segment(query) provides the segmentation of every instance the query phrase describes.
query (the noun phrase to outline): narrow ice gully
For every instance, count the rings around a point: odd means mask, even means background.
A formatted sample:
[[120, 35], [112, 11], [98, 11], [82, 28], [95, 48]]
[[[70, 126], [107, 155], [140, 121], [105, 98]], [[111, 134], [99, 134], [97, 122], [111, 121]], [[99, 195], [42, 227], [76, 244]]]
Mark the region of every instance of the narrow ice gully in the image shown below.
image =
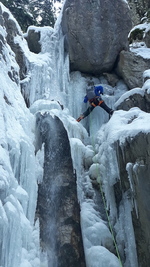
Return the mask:
[[[89, 77], [83, 77], [80, 72], [69, 73], [69, 62], [68, 55], [64, 53], [64, 39], [60, 26], [61, 15], [54, 29], [47, 27], [41, 28], [41, 40], [42, 52], [37, 55], [30, 52], [25, 41], [20, 36], [16, 36], [15, 41], [22, 47], [27, 59], [28, 76], [21, 82], [22, 94], [19, 83], [19, 68], [15, 60], [15, 56], [7, 44], [4, 48], [5, 59], [1, 57], [0, 64], [1, 88], [0, 93], [1, 109], [0, 122], [1, 126], [0, 133], [0, 191], [1, 195], [0, 206], [0, 247], [1, 251], [0, 262], [0, 267], [58, 267], [56, 266], [48, 266], [47, 257], [40, 252], [39, 223], [35, 218], [37, 195], [37, 183], [42, 180], [43, 170], [43, 149], [39, 150], [35, 157], [35, 145], [37, 141], [35, 137], [35, 116], [37, 112], [43, 113], [47, 112], [54, 116], [58, 116], [67, 130], [70, 141], [73, 163], [77, 173], [77, 180], [78, 198], [81, 209], [81, 223], [86, 263], [87, 267], [138, 267], [133, 228], [131, 217], [132, 204], [126, 195], [120, 209], [120, 215], [118, 219], [114, 195], [113, 186], [119, 177], [116, 155], [113, 144], [116, 139], [123, 143], [127, 127], [132, 127], [128, 123], [129, 119], [136, 114], [137, 121], [144, 117], [145, 125], [150, 118], [136, 108], [129, 112], [117, 111], [110, 120], [105, 112], [99, 108], [95, 109], [89, 117], [81, 123], [77, 123], [75, 119], [86, 109], [83, 99]], [[109, 87], [104, 77], [96, 78], [92, 77], [94, 82], [103, 84], [105, 92], [104, 99], [108, 105], [114, 108], [115, 103], [126, 91], [126, 86], [120, 80], [115, 88]], [[106, 198], [106, 208], [110, 210], [110, 220], [116, 235], [116, 245], [119, 252], [118, 256], [114, 244], [113, 236], [110, 230], [106, 215], [100, 213], [100, 207], [104, 211], [103, 203], [98, 203], [102, 206], [97, 208], [98, 204], [95, 193], [92, 186], [91, 177], [101, 184]], [[12, 65], [15, 71], [17, 83], [12, 81], [7, 74]], [[5, 39], [6, 34], [5, 29], [1, 27], [0, 31]], [[57, 101], [64, 106], [63, 111]], [[25, 100], [27, 104], [30, 108], [26, 107]], [[131, 130], [133, 134], [135, 127]], [[145, 132], [150, 129], [145, 128]], [[126, 254], [124, 258], [124, 249]]]

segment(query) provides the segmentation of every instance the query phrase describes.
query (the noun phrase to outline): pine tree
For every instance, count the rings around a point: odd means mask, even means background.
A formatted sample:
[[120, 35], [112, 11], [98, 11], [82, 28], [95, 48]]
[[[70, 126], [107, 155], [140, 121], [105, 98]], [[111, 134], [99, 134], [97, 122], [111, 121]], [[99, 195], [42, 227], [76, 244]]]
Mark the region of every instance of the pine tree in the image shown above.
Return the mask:
[[41, 20], [41, 26], [53, 26], [55, 21], [54, 16], [52, 9], [53, 5], [52, 7], [52, 2], [50, 0], [46, 0], [42, 2], [44, 3], [43, 4], [41, 9], [41, 13], [40, 15], [42, 19]]
[[25, 32], [30, 25], [41, 26], [54, 26], [55, 20], [53, 10], [53, 1], [51, 0], [2, 0], [1, 2], [8, 8], [15, 18], [19, 24], [22, 30]]
[[1, 0], [2, 3], [8, 8], [15, 18], [19, 24], [23, 31], [26, 31], [27, 27], [32, 24], [34, 23], [33, 18], [29, 11], [28, 10], [29, 0]]
[[36, 25], [39, 26], [54, 26], [55, 20], [53, 9], [53, 1], [49, 0], [32, 0], [30, 3], [30, 9], [33, 16], [36, 21]]

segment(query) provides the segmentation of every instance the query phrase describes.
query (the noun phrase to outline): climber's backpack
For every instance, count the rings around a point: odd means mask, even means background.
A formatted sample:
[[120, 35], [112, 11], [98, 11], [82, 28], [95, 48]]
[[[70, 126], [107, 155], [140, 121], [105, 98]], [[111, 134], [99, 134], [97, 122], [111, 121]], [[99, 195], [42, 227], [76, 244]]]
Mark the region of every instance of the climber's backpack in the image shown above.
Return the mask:
[[84, 99], [84, 103], [86, 103], [89, 101], [87, 100], [93, 99], [97, 96], [100, 96], [100, 94], [103, 94], [103, 87], [100, 85], [96, 85], [92, 87], [88, 89], [87, 88], [87, 93]]

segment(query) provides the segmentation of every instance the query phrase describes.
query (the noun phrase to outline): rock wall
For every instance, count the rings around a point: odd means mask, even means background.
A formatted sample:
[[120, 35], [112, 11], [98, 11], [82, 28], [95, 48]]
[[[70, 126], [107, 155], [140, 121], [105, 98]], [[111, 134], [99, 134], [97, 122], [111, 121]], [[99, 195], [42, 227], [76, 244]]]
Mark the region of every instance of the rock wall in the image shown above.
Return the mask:
[[150, 113], [150, 96], [146, 91], [143, 97], [142, 95], [138, 93], [131, 95], [121, 103], [117, 106], [118, 111], [120, 109], [128, 111], [129, 109], [134, 107], [138, 107], [142, 110], [146, 112]]
[[[2, 11], [1, 5], [0, 7], [0, 25], [6, 29], [7, 33], [6, 39], [12, 50], [15, 54], [15, 58], [20, 68], [19, 74], [21, 80], [25, 78], [26, 76], [27, 68], [26, 64], [27, 60], [24, 54], [24, 52], [19, 43], [14, 39], [18, 36], [23, 39], [23, 35], [21, 30], [17, 22], [13, 17], [9, 11], [8, 9], [8, 13], [6, 8], [6, 11]], [[16, 74], [12, 68], [11, 72], [9, 74], [10, 78], [14, 81], [18, 83], [18, 78], [17, 80]], [[2, 41], [3, 43], [3, 40]]]
[[147, 69], [149, 69], [150, 63], [150, 58], [145, 58], [141, 55], [139, 54], [138, 56], [136, 53], [129, 51], [121, 51], [120, 55], [119, 56], [116, 72], [119, 76], [123, 78], [123, 79], [129, 88], [130, 89], [132, 89], [136, 87], [142, 87], [143, 83], [143, 72]]
[[130, 6], [132, 21], [133, 25], [135, 25], [139, 24], [142, 18], [145, 17], [146, 13], [150, 7], [150, 1], [148, 0], [136, 0], [138, 1], [132, 0], [128, 0], [129, 6]]
[[[138, 263], [140, 267], [145, 267], [149, 265], [150, 259], [150, 248], [149, 244], [150, 236], [149, 222], [150, 218], [149, 206], [150, 200], [150, 194], [149, 196], [150, 186], [150, 133], [144, 133], [140, 132], [135, 136], [126, 138], [126, 139], [123, 145], [117, 144], [117, 155], [120, 173], [121, 184], [116, 187], [116, 198], [119, 205], [122, 200], [122, 192], [128, 192], [128, 195], [134, 205], [132, 213], [132, 220], [134, 229], [136, 245], [137, 252], [138, 258]], [[131, 94], [126, 97], [117, 107], [118, 110], [122, 109], [127, 111], [134, 107], [137, 107], [146, 112], [150, 113], [150, 96], [149, 92], [146, 88], [146, 83], [148, 88], [149, 75], [148, 72], [146, 77], [146, 72], [143, 76], [145, 77], [145, 91], [139, 88], [140, 89], [136, 91], [131, 89]], [[136, 120], [136, 116], [131, 119], [130, 123]], [[129, 167], [127, 171], [127, 163]]]
[[49, 266], [54, 267], [62, 267], [67, 266], [72, 267], [76, 266], [81, 267], [85, 267], [84, 256], [80, 226], [80, 212], [77, 198], [76, 177], [73, 171], [69, 140], [65, 129], [61, 121], [57, 117], [53, 118], [48, 114], [46, 113], [42, 116], [40, 113], [37, 117], [38, 135], [39, 142], [43, 142], [45, 147], [44, 152], [44, 169], [43, 182], [39, 185], [38, 196], [38, 214], [40, 222], [41, 240], [42, 249], [47, 252], [49, 261]]
[[[141, 132], [133, 138], [127, 138], [123, 146], [120, 147], [119, 144], [117, 145], [118, 149], [118, 161], [119, 165], [120, 173], [121, 184], [119, 192], [124, 191], [122, 192], [129, 191], [129, 198], [131, 198], [135, 204], [132, 214], [132, 218], [135, 236], [136, 245], [138, 258], [138, 263], [140, 267], [148, 267], [150, 260], [150, 230], [149, 226], [150, 216], [149, 210], [150, 200], [150, 174], [149, 176], [150, 170], [150, 133], [146, 134]], [[129, 182], [128, 174], [126, 170], [127, 164], [130, 164], [130, 180]], [[121, 200], [121, 194], [118, 198], [118, 202], [122, 201]]]
[[95, 0], [90, 1], [80, 0], [67, 0], [64, 6], [62, 18], [62, 27], [65, 38], [66, 48], [68, 52], [69, 51], [71, 71], [77, 70], [85, 73], [96, 74], [100, 74], [105, 71], [110, 71], [113, 67], [117, 57], [120, 51], [124, 49], [128, 49], [128, 44], [127, 37], [132, 25], [130, 15], [129, 9], [126, 2], [121, 0], [117, 1], [113, 0], [112, 1], [106, 0], [99, 1]]

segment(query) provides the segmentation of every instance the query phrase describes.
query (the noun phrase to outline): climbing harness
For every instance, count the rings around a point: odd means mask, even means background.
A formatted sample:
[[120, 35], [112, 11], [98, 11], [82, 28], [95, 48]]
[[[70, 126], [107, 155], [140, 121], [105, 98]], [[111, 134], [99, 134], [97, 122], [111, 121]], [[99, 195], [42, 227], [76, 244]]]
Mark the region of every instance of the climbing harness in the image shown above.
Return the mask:
[[105, 101], [101, 100], [96, 99], [98, 102], [99, 100], [98, 104], [95, 104], [94, 101], [95, 99], [90, 99], [89, 101], [92, 106], [97, 107], [95, 106], [99, 106]]

